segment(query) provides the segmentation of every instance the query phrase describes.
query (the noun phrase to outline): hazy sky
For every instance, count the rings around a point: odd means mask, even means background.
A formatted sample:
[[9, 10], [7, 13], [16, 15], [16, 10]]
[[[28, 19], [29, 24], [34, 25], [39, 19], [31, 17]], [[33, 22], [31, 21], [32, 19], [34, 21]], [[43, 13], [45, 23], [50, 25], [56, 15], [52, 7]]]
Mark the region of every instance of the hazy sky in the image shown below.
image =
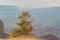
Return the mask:
[[60, 0], [0, 0], [0, 5], [16, 5], [18, 7], [22, 7], [35, 8], [39, 8], [44, 7], [42, 8], [47, 7], [53, 7], [60, 6]]

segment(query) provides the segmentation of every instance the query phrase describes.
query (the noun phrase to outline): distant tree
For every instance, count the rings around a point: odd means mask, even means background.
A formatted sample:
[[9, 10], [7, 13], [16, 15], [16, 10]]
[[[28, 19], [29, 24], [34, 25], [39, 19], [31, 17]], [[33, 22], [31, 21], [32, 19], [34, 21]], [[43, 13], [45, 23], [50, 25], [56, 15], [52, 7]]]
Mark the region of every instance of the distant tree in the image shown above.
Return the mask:
[[28, 11], [27, 13], [26, 11], [24, 12], [23, 10], [22, 15], [18, 16], [19, 22], [18, 24], [17, 22], [18, 27], [16, 27], [12, 33], [13, 36], [23, 35], [21, 34], [25, 35], [28, 35], [33, 29], [32, 24], [31, 16]]

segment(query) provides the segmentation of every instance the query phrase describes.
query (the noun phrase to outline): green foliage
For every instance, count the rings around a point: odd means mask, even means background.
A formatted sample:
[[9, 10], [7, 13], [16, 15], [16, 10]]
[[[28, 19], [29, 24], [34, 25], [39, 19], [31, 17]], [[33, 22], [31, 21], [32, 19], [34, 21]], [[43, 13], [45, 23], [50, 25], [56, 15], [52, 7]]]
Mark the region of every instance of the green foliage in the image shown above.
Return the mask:
[[14, 29], [14, 31], [12, 33], [13, 36], [24, 35], [28, 35], [33, 29], [32, 24], [32, 20], [29, 20], [31, 16], [30, 16], [29, 12], [22, 12], [22, 15], [20, 16], [18, 16], [18, 18], [20, 21], [21, 22], [17, 23], [18, 27]]

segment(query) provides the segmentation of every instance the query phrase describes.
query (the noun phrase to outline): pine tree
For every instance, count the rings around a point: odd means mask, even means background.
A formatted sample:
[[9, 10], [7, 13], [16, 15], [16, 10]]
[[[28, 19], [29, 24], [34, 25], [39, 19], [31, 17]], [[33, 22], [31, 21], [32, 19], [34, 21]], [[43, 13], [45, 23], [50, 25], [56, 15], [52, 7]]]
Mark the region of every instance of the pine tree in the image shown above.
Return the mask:
[[32, 32], [33, 29], [32, 24], [31, 16], [28, 11], [27, 13], [26, 11], [24, 12], [23, 10], [22, 15], [18, 16], [19, 22], [18, 24], [17, 22], [18, 27], [14, 29], [13, 33], [12, 31], [13, 36], [23, 35], [27, 35], [31, 32]]

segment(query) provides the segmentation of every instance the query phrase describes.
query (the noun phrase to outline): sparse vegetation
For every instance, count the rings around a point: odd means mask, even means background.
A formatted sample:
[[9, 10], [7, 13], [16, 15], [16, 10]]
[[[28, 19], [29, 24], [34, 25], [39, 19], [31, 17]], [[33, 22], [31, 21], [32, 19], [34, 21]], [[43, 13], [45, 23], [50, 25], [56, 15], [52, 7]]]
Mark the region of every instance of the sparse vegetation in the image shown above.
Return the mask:
[[26, 11], [24, 12], [23, 10], [22, 15], [18, 16], [19, 22], [18, 24], [17, 22], [18, 27], [16, 27], [12, 33], [12, 36], [16, 37], [14, 36], [25, 35], [29, 35], [30, 31], [31, 33], [33, 29], [32, 24], [31, 16], [28, 11], [27, 13]]

